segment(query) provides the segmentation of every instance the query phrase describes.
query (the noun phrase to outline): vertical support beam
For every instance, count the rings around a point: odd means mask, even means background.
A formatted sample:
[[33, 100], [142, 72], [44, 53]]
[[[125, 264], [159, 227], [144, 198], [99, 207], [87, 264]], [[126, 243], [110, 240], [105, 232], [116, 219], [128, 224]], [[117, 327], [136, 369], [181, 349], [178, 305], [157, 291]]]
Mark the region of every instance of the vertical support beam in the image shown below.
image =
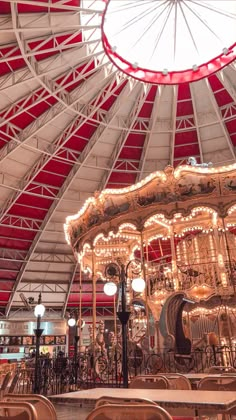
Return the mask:
[[71, 278], [68, 288], [65, 300], [63, 305], [62, 312], [62, 317], [64, 320], [65, 316], [65, 315], [69, 298], [73, 284], [75, 276], [77, 271], [78, 263], [76, 263], [74, 267], [74, 269]]

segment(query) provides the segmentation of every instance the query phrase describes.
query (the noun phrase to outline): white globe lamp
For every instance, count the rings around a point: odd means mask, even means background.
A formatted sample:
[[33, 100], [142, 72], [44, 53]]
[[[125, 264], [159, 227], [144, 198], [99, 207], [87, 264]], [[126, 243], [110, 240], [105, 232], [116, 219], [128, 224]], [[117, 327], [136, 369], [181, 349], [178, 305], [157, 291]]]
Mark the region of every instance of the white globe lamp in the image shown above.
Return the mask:
[[41, 304], [37, 304], [35, 307], [34, 312], [35, 317], [43, 317], [43, 316], [45, 312], [45, 307], [44, 305], [40, 303]]
[[116, 294], [117, 290], [117, 285], [113, 282], [107, 282], [106, 284], [105, 282], [104, 289], [104, 293], [108, 296], [114, 296]]
[[75, 318], [69, 318], [68, 322], [68, 326], [70, 327], [74, 327], [76, 323], [76, 322]]
[[140, 278], [135, 278], [134, 280], [133, 278], [132, 285], [132, 289], [136, 292], [140, 293], [144, 291], [145, 287], [145, 283], [144, 279]]

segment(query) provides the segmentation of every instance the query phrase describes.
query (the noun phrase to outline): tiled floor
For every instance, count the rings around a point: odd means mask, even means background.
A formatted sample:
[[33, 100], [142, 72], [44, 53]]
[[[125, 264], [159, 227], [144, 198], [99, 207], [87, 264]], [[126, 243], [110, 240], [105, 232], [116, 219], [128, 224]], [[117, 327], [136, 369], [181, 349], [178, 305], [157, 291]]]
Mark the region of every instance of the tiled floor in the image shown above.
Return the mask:
[[70, 404], [71, 405], [61, 404], [54, 404], [57, 414], [57, 419], [60, 420], [85, 420], [87, 416], [90, 412], [93, 409], [89, 408], [81, 408], [77, 406]]

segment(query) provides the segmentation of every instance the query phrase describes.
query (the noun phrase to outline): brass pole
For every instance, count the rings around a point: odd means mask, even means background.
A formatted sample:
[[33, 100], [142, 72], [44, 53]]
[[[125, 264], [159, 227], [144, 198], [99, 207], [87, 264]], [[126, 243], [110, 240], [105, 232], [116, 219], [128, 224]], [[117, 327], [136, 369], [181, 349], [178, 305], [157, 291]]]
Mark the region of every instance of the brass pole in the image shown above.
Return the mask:
[[80, 293], [79, 300], [79, 335], [80, 339], [79, 342], [79, 351], [81, 351], [81, 335], [82, 329], [81, 331], [82, 314], [82, 268], [80, 263], [80, 276], [79, 289]]
[[95, 261], [94, 248], [92, 248], [92, 296], [93, 294], [92, 298], [93, 306], [92, 305], [93, 311], [92, 317], [93, 321], [93, 347], [94, 361], [95, 359], [95, 347], [96, 329], [96, 285], [95, 266]]
[[148, 302], [147, 297], [148, 299], [148, 294], [147, 285], [148, 287], [147, 281], [146, 268], [145, 264], [144, 249], [143, 233], [144, 232], [140, 231], [140, 235], [141, 253], [140, 251], [141, 257], [141, 266], [143, 273], [144, 279], [146, 283], [146, 287], [144, 292], [145, 294], [145, 305], [147, 321], [147, 336], [149, 337], [150, 332], [149, 319], [149, 313]]
[[179, 283], [178, 274], [177, 263], [175, 246], [174, 237], [174, 231], [172, 225], [170, 228], [170, 234], [171, 252], [171, 262], [172, 272], [174, 283], [174, 289], [177, 290], [179, 289]]

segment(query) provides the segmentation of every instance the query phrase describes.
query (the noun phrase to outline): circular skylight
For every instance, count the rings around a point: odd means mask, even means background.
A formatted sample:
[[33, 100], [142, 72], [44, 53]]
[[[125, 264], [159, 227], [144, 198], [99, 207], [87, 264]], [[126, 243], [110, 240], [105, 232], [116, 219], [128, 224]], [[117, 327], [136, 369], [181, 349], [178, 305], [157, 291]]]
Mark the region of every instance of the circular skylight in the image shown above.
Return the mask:
[[231, 0], [198, 0], [107, 0], [103, 19], [103, 44], [106, 52], [111, 60], [123, 71], [141, 80], [160, 83], [173, 83], [197, 80], [218, 70], [235, 59], [236, 21], [236, 2]]

